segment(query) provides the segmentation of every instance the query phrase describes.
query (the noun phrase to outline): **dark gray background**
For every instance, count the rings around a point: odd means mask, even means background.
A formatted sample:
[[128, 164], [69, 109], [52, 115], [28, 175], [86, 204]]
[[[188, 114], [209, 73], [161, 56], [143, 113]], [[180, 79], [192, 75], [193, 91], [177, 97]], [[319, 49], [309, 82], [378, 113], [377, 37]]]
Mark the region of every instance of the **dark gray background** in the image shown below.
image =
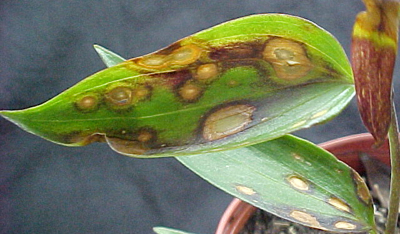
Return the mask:
[[[79, 148], [70, 148], [53, 144], [23, 131], [5, 120], [0, 118], [0, 233], [151, 233], [152, 226], [163, 225], [200, 233], [211, 233], [215, 230], [219, 217], [232, 198], [214, 188], [182, 166], [172, 158], [149, 160], [135, 159], [119, 155], [101, 143]], [[90, 74], [105, 68], [91, 46], [96, 42], [128, 58], [139, 56], [156, 50], [193, 33], [230, 19], [255, 13], [278, 12], [293, 14], [312, 20], [335, 35], [348, 53], [352, 26], [356, 13], [363, 9], [362, 1], [352, 0], [294, 0], [246, 1], [220, 0], [187, 1], [87, 0], [83, 1], [53, 0], [0, 0], [0, 109], [16, 109], [29, 107], [45, 101], [66, 89]], [[338, 118], [327, 124], [302, 131], [297, 134], [318, 143], [349, 134], [364, 132], [354, 101]]]

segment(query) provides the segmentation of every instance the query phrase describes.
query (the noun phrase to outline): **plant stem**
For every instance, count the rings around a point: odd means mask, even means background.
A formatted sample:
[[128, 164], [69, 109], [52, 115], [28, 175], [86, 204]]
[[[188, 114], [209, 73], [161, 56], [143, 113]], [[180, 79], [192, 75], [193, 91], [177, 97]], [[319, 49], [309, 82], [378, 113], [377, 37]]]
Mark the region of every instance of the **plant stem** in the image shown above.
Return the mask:
[[394, 234], [398, 232], [396, 232], [398, 216], [399, 211], [400, 185], [400, 162], [399, 135], [398, 126], [395, 107], [392, 101], [391, 119], [391, 123], [388, 134], [389, 141], [390, 147], [391, 169], [390, 199], [388, 216], [387, 219], [385, 234]]

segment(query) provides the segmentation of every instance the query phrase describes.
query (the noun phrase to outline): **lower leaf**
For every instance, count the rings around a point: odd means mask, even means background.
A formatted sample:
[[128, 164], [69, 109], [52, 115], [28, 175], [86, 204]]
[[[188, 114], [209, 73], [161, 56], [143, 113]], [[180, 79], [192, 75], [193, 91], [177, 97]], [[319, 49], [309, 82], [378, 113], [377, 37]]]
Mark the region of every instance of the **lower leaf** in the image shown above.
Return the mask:
[[180, 162], [209, 182], [228, 193], [264, 210], [281, 217], [307, 226], [324, 230], [339, 232], [363, 232], [375, 229], [372, 202], [368, 189], [359, 175], [352, 169], [338, 160], [330, 153], [309, 142], [293, 136], [287, 135], [280, 138], [245, 148], [222, 152], [180, 157], [176, 157]]

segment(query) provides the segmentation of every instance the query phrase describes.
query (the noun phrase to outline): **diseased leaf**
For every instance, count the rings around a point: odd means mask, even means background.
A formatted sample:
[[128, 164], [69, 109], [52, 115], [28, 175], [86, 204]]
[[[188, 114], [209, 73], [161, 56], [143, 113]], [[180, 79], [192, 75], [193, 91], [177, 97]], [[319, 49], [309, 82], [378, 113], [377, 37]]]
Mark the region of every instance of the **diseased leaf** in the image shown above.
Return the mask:
[[185, 232], [178, 230], [169, 228], [161, 227], [154, 227], [153, 229], [155, 233], [160, 234], [194, 234], [192, 233]]
[[353, 31], [352, 42], [352, 60], [359, 110], [364, 124], [368, 130], [374, 137], [377, 145], [380, 145], [386, 139], [391, 119], [392, 87], [392, 81], [394, 65], [397, 52], [398, 30], [398, 22], [399, 18], [400, 2], [396, 0], [363, 0], [368, 10], [358, 14], [356, 20]]
[[94, 45], [94, 48], [100, 57], [107, 67], [111, 67], [116, 65], [125, 61], [125, 59], [119, 55], [103, 47], [98, 45]]
[[375, 228], [374, 219], [374, 214], [371, 197], [365, 183], [357, 173], [345, 164], [339, 161], [328, 152], [309, 142], [293, 136], [287, 135], [277, 139], [248, 147], [222, 152], [176, 157], [183, 164], [216, 187], [257, 207], [288, 220], [312, 227], [320, 229], [338, 232], [365, 232]]
[[[94, 74], [63, 93], [43, 104], [26, 110], [0, 112], [3, 116], [26, 130], [56, 143], [72, 146], [81, 146], [97, 141], [106, 142], [116, 151], [128, 156], [149, 157], [172, 156], [229, 149], [250, 145], [279, 137], [283, 135], [330, 119], [346, 106], [354, 93], [351, 67], [341, 46], [334, 37], [313, 23], [297, 17], [279, 14], [264, 14], [250, 16], [227, 22], [185, 38], [155, 53], [131, 59]], [[114, 62], [116, 56], [109, 51], [107, 55]], [[108, 66], [114, 63], [106, 62]]]

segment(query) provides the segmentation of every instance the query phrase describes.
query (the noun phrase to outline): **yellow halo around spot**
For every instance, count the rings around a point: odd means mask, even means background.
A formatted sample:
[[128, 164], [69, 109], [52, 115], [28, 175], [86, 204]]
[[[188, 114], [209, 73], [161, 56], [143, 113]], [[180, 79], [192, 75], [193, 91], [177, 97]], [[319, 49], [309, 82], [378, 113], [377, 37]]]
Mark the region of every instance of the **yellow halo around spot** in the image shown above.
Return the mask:
[[168, 56], [169, 62], [170, 64], [181, 65], [185, 65], [190, 64], [194, 62], [200, 57], [201, 53], [201, 48], [198, 47], [194, 45], [190, 44], [191, 45], [186, 45], [181, 47], [181, 48], [175, 50]]

